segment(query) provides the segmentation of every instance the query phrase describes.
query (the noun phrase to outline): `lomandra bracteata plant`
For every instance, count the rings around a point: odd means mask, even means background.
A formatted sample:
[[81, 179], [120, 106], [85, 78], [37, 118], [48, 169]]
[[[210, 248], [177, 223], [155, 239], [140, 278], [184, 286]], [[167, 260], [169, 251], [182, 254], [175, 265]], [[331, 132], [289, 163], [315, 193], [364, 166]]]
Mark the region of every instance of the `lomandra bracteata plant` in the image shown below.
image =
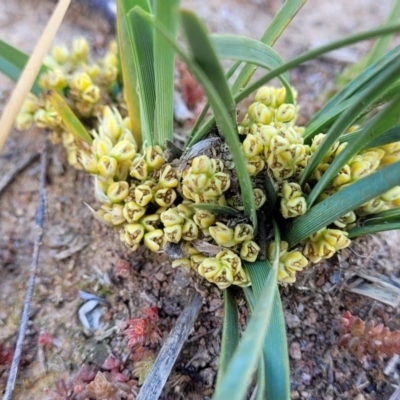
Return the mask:
[[[197, 17], [191, 12], [178, 10], [179, 1], [156, 1], [153, 9], [147, 0], [117, 0], [118, 44], [112, 43], [102, 59], [92, 60], [86, 39], [75, 39], [71, 48], [56, 46], [45, 61], [34, 91], [26, 100], [16, 122], [18, 129], [26, 129], [32, 124], [48, 130], [50, 140], [63, 143], [71, 165], [92, 175], [96, 197], [101, 204], [91, 209], [96, 218], [115, 229], [124, 243], [134, 252], [142, 245], [155, 252], [165, 251], [171, 257], [172, 267], [185, 269], [224, 289], [225, 311], [220, 370], [214, 399], [244, 399], [254, 366], [259, 365], [257, 399], [288, 399], [289, 391], [286, 338], [277, 282], [294, 283], [297, 274], [309, 265], [331, 257], [351, 244], [351, 239], [361, 235], [400, 227], [400, 129], [398, 123], [400, 108], [397, 78], [400, 72], [400, 46], [380, 57], [372, 57], [364, 70], [325, 104], [306, 126], [297, 126], [299, 106], [287, 71], [305, 61], [342, 46], [400, 30], [400, 26], [390, 24], [374, 31], [359, 34], [303, 54], [287, 63], [270, 47], [305, 1], [287, 1], [260, 41], [235, 35], [209, 35]], [[185, 62], [206, 93], [213, 113], [207, 117], [207, 105], [190, 133], [185, 148], [173, 146], [173, 73], [176, 54]], [[242, 287], [253, 315], [239, 345], [237, 311], [230, 286]], [[252, 93], [254, 97], [243, 119], [237, 122], [236, 104]], [[189, 51], [182, 50], [176, 39], [179, 20], [185, 34]], [[255, 82], [248, 84], [257, 65], [269, 71]], [[220, 58], [237, 61], [227, 72], [222, 69]], [[265, 86], [276, 76], [281, 82], [281, 87]], [[240, 73], [232, 84], [227, 81], [241, 65]], [[0, 48], [15, 51], [3, 42]]]

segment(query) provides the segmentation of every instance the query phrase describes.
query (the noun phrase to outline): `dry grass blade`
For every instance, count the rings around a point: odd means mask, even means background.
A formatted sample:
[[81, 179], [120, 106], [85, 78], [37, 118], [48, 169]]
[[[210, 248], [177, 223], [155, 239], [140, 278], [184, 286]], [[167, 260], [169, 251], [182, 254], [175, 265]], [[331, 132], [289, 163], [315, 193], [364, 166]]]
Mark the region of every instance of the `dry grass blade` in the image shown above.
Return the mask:
[[16, 379], [24, 341], [29, 319], [29, 313], [34, 287], [38, 263], [40, 249], [43, 233], [43, 228], [45, 213], [46, 194], [45, 187], [47, 160], [47, 152], [45, 148], [41, 155], [39, 194], [36, 216], [36, 221], [37, 229], [30, 269], [30, 275], [23, 307], [20, 326], [14, 355], [11, 366], [9, 376], [7, 382], [6, 391], [3, 400], [11, 400]]
[[188, 305], [178, 319], [175, 326], [164, 343], [162, 348], [140, 391], [136, 400], [153, 400], [158, 399], [169, 376], [172, 368], [188, 335], [192, 329], [198, 313], [200, 310], [202, 303], [202, 297], [196, 292], [193, 296]]
[[0, 153], [12, 127], [16, 117], [23, 104], [24, 100], [31, 89], [40, 70], [44, 58], [48, 52], [54, 37], [70, 4], [70, 0], [59, 0], [57, 5], [32, 54], [26, 65], [6, 107], [0, 120]]

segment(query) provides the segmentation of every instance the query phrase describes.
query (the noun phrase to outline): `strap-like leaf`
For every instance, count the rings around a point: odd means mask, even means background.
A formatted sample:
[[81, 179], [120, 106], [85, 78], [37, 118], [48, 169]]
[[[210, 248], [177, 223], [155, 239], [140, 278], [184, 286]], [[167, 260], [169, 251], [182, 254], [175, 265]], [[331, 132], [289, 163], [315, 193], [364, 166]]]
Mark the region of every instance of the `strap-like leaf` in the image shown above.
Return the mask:
[[235, 104], [221, 65], [217, 56], [216, 50], [211, 42], [204, 26], [195, 14], [189, 11], [182, 11], [181, 14], [183, 28], [194, 60], [209, 79], [220, 96], [228, 112], [235, 127], [237, 126], [236, 117], [236, 106]]
[[92, 138], [78, 118], [68, 105], [61, 95], [54, 91], [49, 91], [46, 93], [46, 97], [50, 102], [53, 107], [57, 113], [61, 118], [68, 132], [72, 133], [76, 139], [85, 141], [86, 143], [91, 144], [93, 140]]
[[363, 225], [367, 225], [381, 223], [391, 222], [396, 221], [400, 221], [400, 207], [394, 209], [392, 209], [369, 215], [365, 221], [364, 219]]
[[[266, 334], [267, 334], [272, 313], [274, 296], [277, 290], [277, 285], [276, 281], [277, 273], [277, 269], [272, 269], [268, 277], [261, 294], [252, 314], [246, 330], [224, 375], [220, 384], [214, 393], [213, 400], [241, 400], [246, 397], [247, 387], [254, 369], [259, 361]], [[265, 261], [263, 267], [266, 268]]]
[[[238, 177], [242, 195], [245, 213], [251, 220], [255, 229], [257, 226], [257, 219], [254, 194], [250, 178], [247, 172], [246, 164], [241, 150], [236, 128], [232, 120], [232, 115], [228, 112], [220, 95], [201, 68], [187, 55], [163, 27], [161, 24], [155, 24], [151, 16], [141, 10], [137, 10], [139, 15], [153, 24], [155, 28], [159, 30], [164, 36], [168, 42], [175, 50], [195, 76], [203, 87], [206, 93], [214, 112], [217, 117], [217, 121], [219, 128], [229, 147], [238, 173]], [[197, 22], [192, 23], [200, 23], [196, 18]], [[202, 31], [198, 30], [199, 34]]]
[[[368, 149], [378, 147], [395, 142], [400, 141], [400, 124], [398, 124], [380, 135], [380, 136], [366, 143], [363, 149]], [[351, 143], [356, 140], [357, 140], [359, 136], [363, 134], [364, 127], [360, 129], [354, 132], [354, 133], [342, 135], [338, 140], [341, 142], [346, 142]]]
[[119, 47], [120, 64], [124, 86], [124, 91], [133, 135], [137, 144], [140, 148], [142, 144], [142, 137], [140, 107], [140, 102], [139, 95], [137, 91], [137, 75], [134, 57], [135, 55], [133, 48], [133, 44], [129, 35], [128, 29], [127, 12], [137, 5], [145, 6], [147, 0], [116, 0], [117, 10], [117, 32]]
[[396, 98], [390, 103], [364, 127], [361, 134], [358, 135], [356, 139], [346, 145], [344, 149], [334, 159], [319, 181], [318, 181], [307, 198], [307, 204], [309, 208], [321, 193], [329, 184], [332, 180], [348, 161], [361, 150], [365, 147], [365, 144], [381, 135], [384, 130], [388, 128], [387, 124], [394, 119], [398, 120], [400, 113], [400, 94], [398, 94]]
[[[272, 47], [275, 42], [284, 31], [294, 17], [306, 2], [308, 0], [286, 0], [283, 6], [275, 16], [272, 22], [271, 22], [260, 40], [260, 42]], [[231, 91], [235, 94], [242, 88], [245, 87], [256, 70], [256, 65], [246, 64], [235, 81]]]
[[[235, 35], [223, 35], [220, 34], [211, 36], [212, 42], [220, 59], [240, 60], [271, 70], [285, 63], [278, 53], [270, 47], [257, 40], [243, 36]], [[289, 74], [286, 72], [278, 77], [287, 90], [289, 95], [288, 102], [293, 103], [293, 94], [289, 83], [290, 79]]]
[[206, 210], [213, 213], [218, 214], [230, 216], [236, 216], [241, 213], [232, 207], [215, 204], [201, 203], [194, 203], [196, 204], [191, 204], [190, 207]]
[[324, 54], [342, 47], [345, 47], [355, 43], [375, 37], [381, 36], [400, 31], [400, 24], [397, 24], [390, 27], [385, 27], [356, 34], [320, 47], [304, 53], [289, 61], [280, 67], [261, 77], [249, 86], [235, 96], [235, 101], [237, 103], [244, 99], [260, 87], [281, 74], [292, 69], [305, 62], [316, 58]]
[[[392, 38], [392, 36], [384, 36], [377, 39], [374, 45], [369, 54], [365, 65], [368, 66], [372, 64], [381, 58], [385, 53]], [[394, 0], [391, 9], [385, 22], [383, 26], [389, 26], [394, 24], [399, 21], [400, 17], [400, 0]]]
[[316, 130], [311, 128], [320, 118], [324, 116], [332, 109], [336, 106], [360, 91], [367, 86], [369, 81], [375, 76], [387, 65], [393, 62], [400, 54], [400, 45], [399, 45], [369, 67], [352, 80], [342, 89], [326, 102], [323, 106], [310, 120], [307, 125], [309, 131], [312, 132]]
[[400, 176], [399, 172], [400, 164], [400, 160], [348, 186], [312, 207], [302, 216], [296, 219], [292, 224], [287, 227], [283, 233], [284, 240], [288, 241], [291, 248], [314, 233], [333, 222], [340, 217], [396, 186], [400, 184]]
[[[154, 144], [164, 146], [165, 140], [173, 140], [174, 106], [173, 101], [175, 61], [175, 51], [166, 42], [163, 36], [158, 31], [154, 31], [154, 65], [156, 102], [155, 109]], [[176, 37], [178, 25], [178, 8], [181, 0], [157, 0], [155, 6], [155, 14], [156, 20], [160, 21], [170, 33], [172, 37]]]
[[392, 230], [396, 230], [400, 229], [400, 222], [391, 222], [389, 223], [375, 224], [357, 227], [354, 228], [348, 231], [348, 237], [350, 238], [354, 238], [370, 234]]
[[[29, 57], [24, 53], [5, 42], [0, 39], [0, 71], [14, 81], [18, 80], [27, 62]], [[42, 89], [35, 83], [31, 89], [32, 93], [37, 95], [41, 93]], [[47, 71], [47, 67], [43, 66], [42, 67], [39, 74]]]
[[239, 342], [239, 326], [237, 305], [232, 290], [228, 288], [223, 292], [224, 298], [224, 314], [222, 336], [217, 382], [216, 386], [218, 387], [222, 380], [223, 375], [226, 371]]
[[133, 48], [134, 59], [137, 81], [137, 90], [139, 94], [140, 104], [140, 113], [142, 136], [146, 146], [153, 146], [154, 136], [155, 92], [154, 60], [153, 51], [153, 30], [150, 24], [139, 16], [137, 12], [139, 10], [149, 11], [148, 1], [140, 0], [140, 3], [145, 3], [145, 8], [141, 6], [135, 6], [132, 10], [128, 12], [128, 30]]
[[324, 139], [312, 156], [301, 177], [299, 183], [303, 186], [307, 181], [317, 166], [331, 147], [346, 130], [350, 127], [363, 111], [367, 108], [392, 85], [394, 81], [400, 72], [400, 58], [399, 58], [390, 65], [386, 66], [385, 70], [378, 76], [373, 79], [368, 87], [364, 92], [364, 96], [356, 100], [335, 122], [328, 131]]

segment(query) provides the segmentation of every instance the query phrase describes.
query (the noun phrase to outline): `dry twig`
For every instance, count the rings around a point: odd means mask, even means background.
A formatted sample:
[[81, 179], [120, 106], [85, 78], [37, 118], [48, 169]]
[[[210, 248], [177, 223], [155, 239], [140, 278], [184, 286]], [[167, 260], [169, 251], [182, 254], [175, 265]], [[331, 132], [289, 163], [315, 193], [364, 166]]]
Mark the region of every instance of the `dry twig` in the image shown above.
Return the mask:
[[192, 329], [198, 313], [202, 304], [202, 299], [199, 293], [195, 292], [188, 305], [184, 310], [178, 319], [175, 326], [168, 337], [165, 341], [161, 350], [140, 391], [136, 400], [154, 400], [159, 398], [163, 388], [171, 372], [173, 366], [178, 356], [187, 337]]
[[39, 195], [36, 216], [36, 221], [37, 229], [30, 269], [30, 274], [21, 319], [15, 351], [7, 383], [5, 395], [3, 400], [10, 400], [13, 392], [18, 371], [19, 363], [21, 358], [22, 350], [28, 323], [30, 306], [32, 298], [36, 275], [39, 255], [43, 232], [43, 227], [45, 215], [45, 210], [46, 196], [45, 185], [47, 161], [47, 151], [45, 148], [41, 155], [40, 178]]

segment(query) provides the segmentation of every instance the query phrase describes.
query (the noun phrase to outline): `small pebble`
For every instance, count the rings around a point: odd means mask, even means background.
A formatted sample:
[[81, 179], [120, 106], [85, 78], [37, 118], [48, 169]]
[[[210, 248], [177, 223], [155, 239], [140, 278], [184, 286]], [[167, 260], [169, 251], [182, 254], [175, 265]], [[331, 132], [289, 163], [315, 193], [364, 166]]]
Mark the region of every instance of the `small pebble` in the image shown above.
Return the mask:
[[301, 355], [300, 344], [297, 342], [292, 342], [289, 348], [289, 351], [290, 357], [294, 359], [295, 360], [299, 360], [301, 359]]

